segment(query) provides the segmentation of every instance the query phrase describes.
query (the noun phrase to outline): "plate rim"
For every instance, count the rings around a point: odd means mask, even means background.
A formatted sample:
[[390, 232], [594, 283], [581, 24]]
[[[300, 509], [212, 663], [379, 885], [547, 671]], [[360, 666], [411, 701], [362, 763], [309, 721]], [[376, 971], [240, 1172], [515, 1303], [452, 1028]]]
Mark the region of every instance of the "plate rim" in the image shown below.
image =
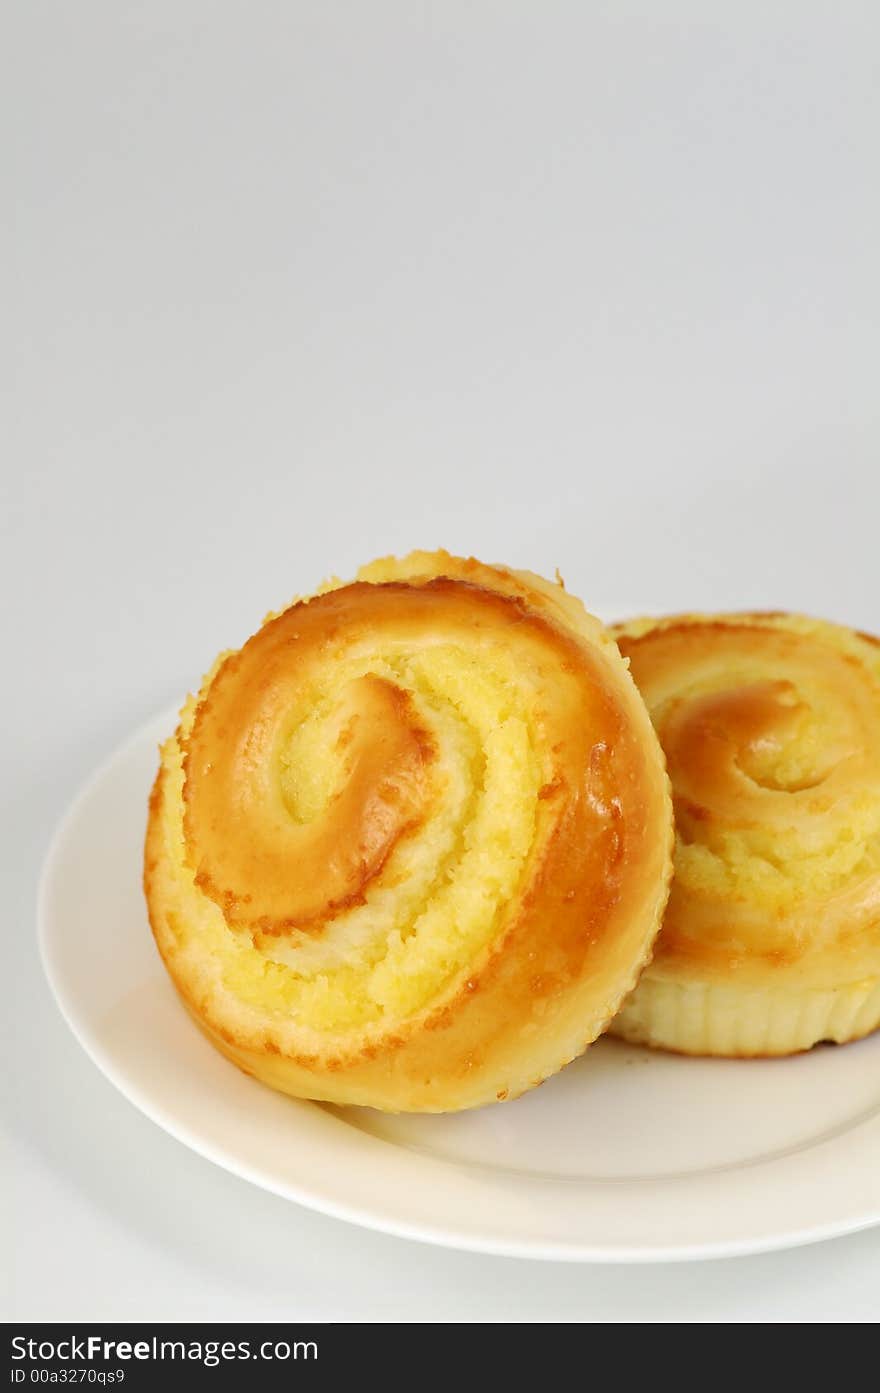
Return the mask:
[[[84, 1053], [128, 1103], [183, 1146], [234, 1176], [272, 1194], [322, 1214], [378, 1232], [455, 1250], [532, 1260], [623, 1265], [709, 1260], [789, 1249], [880, 1226], [880, 1195], [874, 1209], [765, 1233], [676, 1243], [611, 1244], [498, 1235], [490, 1230], [406, 1218], [378, 1199], [372, 1207], [343, 1199], [315, 1184], [285, 1181], [236, 1154], [234, 1149], [205, 1137], [198, 1128], [188, 1127], [126, 1072], [89, 1029], [86, 1013], [77, 1013], [75, 998], [64, 984], [51, 945], [50, 894], [64, 850], [87, 807], [128, 756], [135, 755], [160, 727], [171, 730], [177, 718], [177, 706], [156, 713], [133, 729], [85, 778], [55, 825], [42, 859], [37, 896], [37, 940], [42, 969], [59, 1013]], [[830, 1139], [806, 1145], [805, 1152], [851, 1144], [854, 1137], [874, 1130], [880, 1135], [880, 1111]], [[455, 1170], [454, 1163], [400, 1147], [387, 1140], [371, 1137], [376, 1144], [406, 1154], [424, 1164]], [[747, 1166], [753, 1176], [770, 1164], [785, 1164], [785, 1157]], [[303, 1109], [321, 1106], [305, 1100], [290, 1100]]]

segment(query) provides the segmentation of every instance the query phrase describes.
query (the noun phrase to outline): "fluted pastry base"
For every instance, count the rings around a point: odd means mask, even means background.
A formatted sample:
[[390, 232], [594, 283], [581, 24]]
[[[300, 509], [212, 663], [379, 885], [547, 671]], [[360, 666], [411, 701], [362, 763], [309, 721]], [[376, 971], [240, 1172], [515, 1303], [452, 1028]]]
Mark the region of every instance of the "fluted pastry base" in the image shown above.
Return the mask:
[[632, 1043], [698, 1056], [755, 1057], [780, 1056], [806, 1051], [821, 1042], [843, 1043], [865, 1036], [880, 1027], [880, 979], [872, 978], [833, 990], [747, 989], [725, 984], [669, 981], [652, 977], [649, 970], [613, 1022], [609, 1033]]

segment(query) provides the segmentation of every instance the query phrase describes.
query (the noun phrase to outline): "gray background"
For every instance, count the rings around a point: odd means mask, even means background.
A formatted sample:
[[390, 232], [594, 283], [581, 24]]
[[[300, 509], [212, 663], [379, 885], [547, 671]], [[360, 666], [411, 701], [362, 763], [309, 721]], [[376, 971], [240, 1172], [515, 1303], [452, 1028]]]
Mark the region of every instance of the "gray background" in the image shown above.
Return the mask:
[[378, 553], [434, 544], [553, 572], [600, 610], [751, 605], [798, 607], [880, 630], [877, 376], [880, 359], [878, 7], [872, 2], [722, 4], [489, 0], [239, 3], [20, 0], [2, 9], [3, 246], [2, 577], [4, 604], [3, 896], [5, 1113], [13, 1186], [5, 1201], [16, 1271], [7, 1314], [28, 1318], [857, 1319], [876, 1317], [880, 1232], [776, 1256], [647, 1271], [543, 1266], [432, 1250], [325, 1220], [247, 1187], [189, 1153], [132, 1110], [77, 1050], [48, 998], [34, 948], [34, 887], [50, 830], [80, 781], [130, 728], [193, 685], [217, 649], [241, 641], [269, 607]]

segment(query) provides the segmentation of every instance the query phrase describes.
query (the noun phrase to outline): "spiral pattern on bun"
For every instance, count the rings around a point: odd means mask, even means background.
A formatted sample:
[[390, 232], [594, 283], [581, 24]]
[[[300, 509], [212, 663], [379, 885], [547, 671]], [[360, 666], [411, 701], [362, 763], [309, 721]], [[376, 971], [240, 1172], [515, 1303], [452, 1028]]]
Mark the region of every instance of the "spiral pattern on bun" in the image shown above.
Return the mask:
[[880, 642], [840, 626], [795, 615], [746, 613], [636, 621], [613, 631], [648, 706], [666, 754], [673, 792], [677, 834], [674, 881], [654, 961], [613, 1025], [613, 1031], [631, 1040], [696, 1054], [765, 1055], [793, 1053], [825, 1040], [841, 1042], [866, 1034], [880, 1025]]
[[145, 886], [154, 935], [169, 972], [192, 1014], [220, 1050], [265, 1082], [294, 1095], [394, 1110], [448, 1111], [517, 1095], [573, 1059], [606, 1026], [648, 956], [659, 925], [671, 875], [672, 816], [662, 755], [643, 703], [611, 638], [560, 585], [440, 552], [381, 561], [270, 618], [240, 651], [220, 658], [165, 747], [151, 802], [145, 858]]

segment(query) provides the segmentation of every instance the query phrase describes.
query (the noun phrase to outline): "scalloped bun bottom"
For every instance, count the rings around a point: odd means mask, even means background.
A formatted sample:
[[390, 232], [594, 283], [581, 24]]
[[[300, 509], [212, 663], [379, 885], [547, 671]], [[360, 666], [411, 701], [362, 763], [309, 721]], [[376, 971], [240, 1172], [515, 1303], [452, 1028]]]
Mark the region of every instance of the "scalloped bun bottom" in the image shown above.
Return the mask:
[[686, 1054], [737, 1057], [781, 1056], [806, 1051], [821, 1042], [843, 1043], [863, 1037], [880, 1027], [880, 981], [873, 979], [833, 990], [751, 990], [729, 985], [672, 982], [652, 976], [649, 970], [613, 1022], [611, 1033], [629, 1042]]

